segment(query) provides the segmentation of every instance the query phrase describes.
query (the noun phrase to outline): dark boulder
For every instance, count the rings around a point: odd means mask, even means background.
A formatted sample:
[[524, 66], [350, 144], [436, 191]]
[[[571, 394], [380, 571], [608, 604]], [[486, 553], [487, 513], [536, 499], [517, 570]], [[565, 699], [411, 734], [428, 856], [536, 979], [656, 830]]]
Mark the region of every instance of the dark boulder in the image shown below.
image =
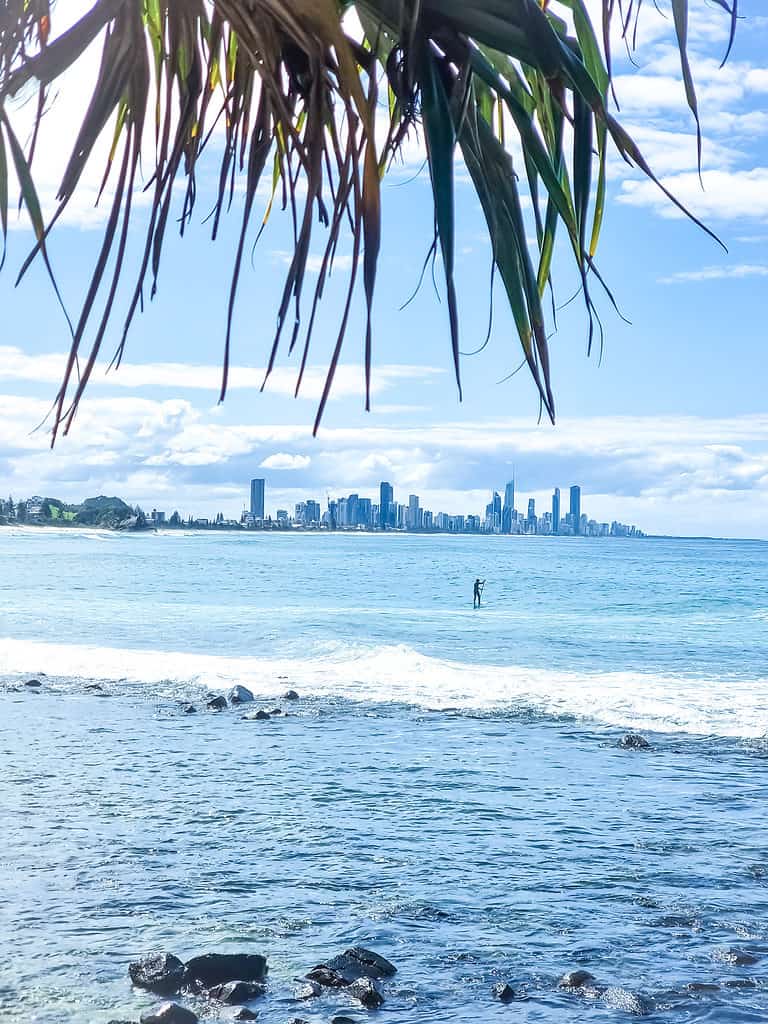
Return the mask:
[[355, 981], [346, 988], [346, 992], [351, 996], [359, 1001], [362, 1005], [368, 1009], [376, 1009], [382, 1005], [384, 1001], [384, 996], [371, 979], [366, 976]]
[[38, 688], [42, 686], [41, 680], [35, 679], [30, 679], [25, 682], [24, 686], [31, 688]]
[[198, 1017], [192, 1011], [173, 1002], [165, 1002], [141, 1015], [140, 1020], [141, 1024], [198, 1024]]
[[102, 691], [103, 687], [100, 683], [96, 682], [91, 683], [85, 685], [85, 690], [90, 691]]
[[257, 982], [249, 982], [239, 980], [217, 985], [208, 990], [208, 996], [229, 1005], [241, 1005], [264, 995], [266, 991], [266, 986]]
[[259, 721], [270, 720], [270, 714], [263, 709], [259, 709], [258, 711], [254, 712], [250, 712], [242, 716], [246, 720], [257, 720]]
[[242, 1007], [234, 1016], [234, 1020], [243, 1021], [252, 1021], [258, 1019], [258, 1012], [250, 1009], [246, 1007]]
[[217, 695], [206, 701], [206, 709], [213, 711], [219, 711], [224, 710], [227, 706], [227, 699], [222, 695]]
[[253, 702], [254, 696], [250, 690], [241, 685], [235, 685], [229, 692], [228, 696], [230, 705], [236, 705]]
[[357, 1021], [353, 1018], [347, 1016], [339, 1015], [341, 1016], [336, 1016], [331, 1019], [331, 1024], [357, 1024]]
[[185, 704], [182, 708], [182, 714], [193, 714], [197, 712], [197, 710], [195, 706], [191, 704]]
[[345, 951], [345, 956], [354, 959], [362, 965], [368, 977], [377, 978], [394, 976], [397, 972], [397, 968], [385, 958], [376, 952], [363, 947], [353, 947]]
[[629, 732], [624, 735], [618, 742], [618, 747], [622, 749], [637, 750], [646, 750], [651, 749], [651, 744], [640, 734]]
[[138, 961], [130, 963], [128, 969], [129, 975], [133, 984], [138, 987], [152, 992], [156, 994], [169, 996], [178, 993], [185, 979], [185, 967], [182, 961], [172, 954], [165, 952], [149, 955]]
[[294, 689], [290, 689], [283, 695], [283, 699], [288, 700], [294, 701], [299, 699], [299, 695]]
[[186, 963], [186, 974], [187, 982], [195, 982], [207, 989], [234, 981], [264, 981], [267, 973], [267, 963], [265, 958], [258, 954], [220, 954], [210, 953], [193, 958]]
[[281, 708], [277, 707], [270, 710], [268, 714], [271, 716], [281, 716], [283, 713]]
[[558, 980], [558, 987], [566, 989], [578, 989], [588, 987], [592, 987], [592, 983], [596, 980], [590, 972], [580, 969], [566, 973]]
[[685, 986], [687, 991], [695, 993], [707, 993], [720, 991], [720, 986], [714, 983], [696, 982], [691, 982]]
[[351, 982], [326, 965], [318, 965], [310, 970], [305, 977], [323, 987], [337, 988], [348, 986]]
[[359, 979], [379, 979], [393, 976], [396, 972], [396, 967], [377, 952], [361, 947], [351, 947], [341, 954], [312, 969], [306, 977], [326, 987], [343, 987], [351, 984]]
[[516, 995], [515, 990], [507, 983], [500, 982], [493, 987], [492, 992], [494, 997], [503, 1003], [508, 1003], [514, 1000]]

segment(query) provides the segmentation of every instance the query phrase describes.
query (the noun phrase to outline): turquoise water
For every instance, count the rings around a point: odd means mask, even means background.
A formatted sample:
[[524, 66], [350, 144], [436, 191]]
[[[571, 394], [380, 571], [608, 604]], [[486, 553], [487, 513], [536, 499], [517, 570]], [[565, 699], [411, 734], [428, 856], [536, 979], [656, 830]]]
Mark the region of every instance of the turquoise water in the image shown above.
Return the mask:
[[[294, 1005], [293, 978], [353, 942], [377, 948], [400, 966], [379, 1017], [402, 1021], [623, 1020], [633, 1005], [625, 993], [642, 993], [652, 1018], [662, 1021], [761, 1021], [768, 1018], [768, 841], [765, 834], [768, 725], [768, 544], [746, 542], [338, 535], [147, 535], [4, 529], [0, 534], [0, 844], [0, 1019], [103, 1024], [113, 1018], [136, 1019], [149, 1000], [127, 985], [129, 958], [162, 947], [184, 956], [208, 950], [258, 949], [270, 960], [270, 993], [260, 1008], [261, 1021], [326, 1021], [351, 1005], [338, 995]], [[176, 703], [243, 682], [267, 710], [280, 703], [292, 716], [264, 723], [244, 720], [240, 711], [182, 716]], [[583, 965], [609, 990], [588, 998], [557, 990], [558, 975]], [[507, 1008], [492, 1001], [490, 987], [503, 978], [522, 996]], [[626, 730], [643, 731], [652, 750], [624, 751], [615, 744]], [[472, 579], [486, 576], [486, 606], [472, 610]], [[736, 965], [731, 949], [749, 951], [755, 963]], [[290, 706], [279, 699], [289, 685], [303, 698]], [[44, 681], [39, 695], [20, 685], [33, 675]], [[98, 680], [110, 701], [85, 688]]]

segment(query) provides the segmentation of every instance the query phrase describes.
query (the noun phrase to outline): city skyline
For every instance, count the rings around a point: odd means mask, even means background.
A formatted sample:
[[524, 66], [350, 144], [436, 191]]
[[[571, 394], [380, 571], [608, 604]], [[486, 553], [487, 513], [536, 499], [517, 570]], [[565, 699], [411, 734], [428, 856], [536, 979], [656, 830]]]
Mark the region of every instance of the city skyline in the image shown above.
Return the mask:
[[[560, 516], [560, 488], [556, 487], [552, 494], [552, 510], [536, 515], [535, 497], [529, 497], [525, 516], [515, 508], [516, 481], [514, 477], [504, 485], [504, 501], [495, 489], [483, 515], [473, 513], [436, 511], [423, 507], [417, 494], [409, 493], [407, 503], [395, 501], [395, 489], [391, 481], [381, 481], [378, 487], [379, 501], [355, 491], [346, 496], [326, 497], [326, 509], [322, 508], [319, 500], [307, 497], [294, 504], [293, 509], [276, 508], [273, 516], [264, 514], [267, 483], [265, 478], [252, 478], [250, 482], [250, 510], [244, 508], [240, 522], [249, 527], [256, 527], [274, 519], [278, 524], [309, 528], [387, 530], [418, 532], [444, 532], [587, 536], [644, 536], [644, 532], [633, 524], [625, 524], [616, 519], [601, 522], [591, 518], [581, 509], [581, 486], [573, 483], [569, 490], [569, 511], [564, 517]], [[254, 493], [260, 497], [254, 504]], [[261, 516], [253, 510], [261, 508]]]

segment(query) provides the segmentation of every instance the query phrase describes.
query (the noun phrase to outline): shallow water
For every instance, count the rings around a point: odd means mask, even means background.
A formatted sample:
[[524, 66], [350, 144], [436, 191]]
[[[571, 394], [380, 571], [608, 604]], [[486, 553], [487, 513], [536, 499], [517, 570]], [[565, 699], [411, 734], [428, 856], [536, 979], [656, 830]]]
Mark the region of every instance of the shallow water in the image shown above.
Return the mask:
[[[270, 959], [270, 993], [259, 1008], [264, 1024], [327, 1020], [339, 1010], [365, 1016], [341, 996], [292, 1003], [293, 978], [352, 943], [373, 946], [399, 965], [379, 1017], [396, 1021], [625, 1020], [620, 997], [587, 998], [556, 989], [559, 974], [583, 965], [603, 984], [645, 994], [654, 1020], [740, 1022], [768, 1019], [768, 841], [765, 830], [768, 688], [765, 677], [768, 544], [670, 541], [590, 542], [513, 538], [116, 536], [45, 531], [6, 531], [0, 535], [4, 590], [0, 659], [0, 1020], [104, 1024], [112, 1018], [135, 1018], [153, 999], [129, 988], [127, 961], [158, 947], [186, 956], [209, 950], [258, 950]], [[244, 681], [269, 709], [289, 685], [302, 693], [290, 716], [267, 722], [245, 721], [240, 711], [183, 716], [176, 701]], [[622, 751], [615, 744], [625, 728], [641, 728], [654, 746], [651, 751]], [[489, 577], [487, 609], [471, 610], [471, 581], [477, 571]], [[522, 998], [506, 1007], [492, 1001], [490, 987], [508, 980]], [[744, 968], [728, 963], [728, 949], [749, 949], [759, 961]], [[39, 695], [15, 687], [45, 671]], [[688, 992], [690, 983], [718, 984], [717, 991]], [[99, 679], [110, 700], [84, 688]]]

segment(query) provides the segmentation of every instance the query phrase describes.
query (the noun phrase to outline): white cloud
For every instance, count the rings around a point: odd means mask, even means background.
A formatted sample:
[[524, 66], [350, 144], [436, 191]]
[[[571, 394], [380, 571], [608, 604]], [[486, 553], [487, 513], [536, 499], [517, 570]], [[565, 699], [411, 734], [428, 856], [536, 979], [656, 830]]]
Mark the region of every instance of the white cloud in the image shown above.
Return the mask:
[[768, 265], [738, 264], [730, 266], [711, 266], [691, 271], [681, 271], [659, 279], [660, 283], [669, 284], [708, 281], [722, 279], [741, 279], [751, 277], [768, 277]]
[[[172, 363], [150, 363], [140, 364], [122, 363], [119, 369], [105, 373], [96, 371], [91, 379], [91, 387], [108, 386], [127, 389], [160, 388], [164, 389], [218, 391], [221, 385], [221, 368], [216, 365]], [[64, 373], [66, 357], [58, 353], [28, 354], [18, 347], [0, 345], [0, 380], [14, 380], [59, 386]], [[371, 392], [375, 395], [393, 389], [402, 381], [425, 381], [444, 374], [445, 369], [426, 365], [382, 364], [372, 368]], [[336, 369], [331, 399], [358, 397], [364, 395], [364, 379], [361, 365], [341, 363]], [[258, 367], [232, 366], [229, 372], [229, 389], [259, 389], [264, 381], [265, 369]], [[290, 367], [276, 367], [270, 376], [265, 389], [269, 393], [293, 396], [296, 387], [297, 371]], [[327, 367], [311, 365], [306, 368], [299, 397], [317, 401], [322, 394], [326, 378]]]
[[291, 471], [302, 470], [308, 468], [311, 463], [311, 457], [299, 454], [276, 453], [264, 459], [259, 465], [260, 468], [276, 470]]
[[[720, 171], [704, 170], [701, 181], [695, 172], [668, 175], [662, 178], [664, 185], [696, 216], [705, 221], [747, 219], [763, 221], [768, 219], [768, 167], [756, 167], [750, 170]], [[670, 202], [653, 182], [645, 180], [627, 180], [622, 183], [618, 201], [635, 206], [653, 208], [664, 217], [675, 218], [683, 216]]]

